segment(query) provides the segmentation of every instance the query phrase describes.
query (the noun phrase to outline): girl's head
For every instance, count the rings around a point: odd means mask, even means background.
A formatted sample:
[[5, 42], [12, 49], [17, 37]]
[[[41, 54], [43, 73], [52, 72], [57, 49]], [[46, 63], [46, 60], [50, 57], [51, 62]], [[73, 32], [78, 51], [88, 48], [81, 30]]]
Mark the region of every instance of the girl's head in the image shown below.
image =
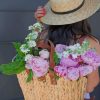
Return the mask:
[[91, 29], [89, 24], [88, 24], [87, 20], [84, 20], [73, 24], [63, 25], [50, 25], [48, 28], [48, 37], [47, 38], [51, 40], [54, 44], [54, 45], [59, 44], [64, 44], [68, 45], [76, 43], [77, 39], [81, 37], [82, 36], [87, 35], [85, 34], [90, 34], [91, 33]]
[[63, 44], [68, 44], [66, 45], [74, 44], [79, 36], [84, 36], [86, 34], [90, 34], [91, 32], [90, 26], [89, 25], [85, 19], [89, 18], [92, 15], [100, 8], [100, 0], [57, 0], [49, 0], [45, 7], [43, 8], [40, 7], [35, 15], [36, 15], [35, 17], [42, 22], [48, 25], [49, 25], [48, 32], [48, 37], [55, 45], [60, 43]]

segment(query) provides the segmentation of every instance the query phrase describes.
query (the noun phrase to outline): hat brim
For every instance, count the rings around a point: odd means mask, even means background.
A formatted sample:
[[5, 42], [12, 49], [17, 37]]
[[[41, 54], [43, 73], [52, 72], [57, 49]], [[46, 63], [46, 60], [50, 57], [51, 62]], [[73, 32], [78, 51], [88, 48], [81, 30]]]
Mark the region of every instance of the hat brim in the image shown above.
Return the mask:
[[55, 13], [51, 11], [50, 3], [48, 2], [45, 7], [46, 11], [46, 15], [43, 17], [41, 19], [42, 22], [49, 25], [59, 25], [70, 24], [81, 21], [88, 18], [89, 17], [93, 15], [96, 11], [100, 9], [100, 0], [85, 0], [85, 2], [83, 6], [81, 8], [74, 12], [67, 14], [55, 14]]

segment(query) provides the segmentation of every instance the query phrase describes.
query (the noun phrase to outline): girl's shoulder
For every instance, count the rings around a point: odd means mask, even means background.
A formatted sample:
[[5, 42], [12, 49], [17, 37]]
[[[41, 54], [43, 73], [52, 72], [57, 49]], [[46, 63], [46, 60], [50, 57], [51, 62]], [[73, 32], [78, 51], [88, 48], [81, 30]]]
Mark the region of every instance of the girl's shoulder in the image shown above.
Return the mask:
[[98, 39], [93, 36], [89, 35], [88, 36], [87, 35], [85, 39], [89, 41], [89, 47], [91, 48], [95, 48], [98, 54], [100, 54], [100, 43]]

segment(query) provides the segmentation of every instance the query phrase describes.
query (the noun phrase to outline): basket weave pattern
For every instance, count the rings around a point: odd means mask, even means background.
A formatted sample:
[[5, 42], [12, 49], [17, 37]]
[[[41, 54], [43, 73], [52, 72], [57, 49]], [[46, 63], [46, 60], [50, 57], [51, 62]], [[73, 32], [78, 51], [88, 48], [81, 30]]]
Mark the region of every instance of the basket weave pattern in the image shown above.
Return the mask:
[[57, 81], [57, 85], [52, 85], [50, 79], [49, 75], [47, 73], [46, 78], [46, 82], [39, 81], [38, 79], [34, 77], [33, 81], [32, 81], [28, 83], [26, 83], [27, 74], [25, 71], [17, 75], [19, 83], [23, 93], [25, 100], [84, 100], [84, 94], [86, 90], [87, 78], [85, 77], [80, 78], [78, 81], [74, 81], [66, 80], [62, 78], [61, 78]]

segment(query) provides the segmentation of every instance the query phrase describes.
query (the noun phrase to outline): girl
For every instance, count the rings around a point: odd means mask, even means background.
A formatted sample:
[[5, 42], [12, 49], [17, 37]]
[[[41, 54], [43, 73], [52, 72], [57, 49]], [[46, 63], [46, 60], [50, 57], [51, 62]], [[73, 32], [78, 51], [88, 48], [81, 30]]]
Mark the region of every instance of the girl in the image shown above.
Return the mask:
[[[98, 39], [97, 39], [91, 34], [91, 30], [90, 26], [87, 21], [87, 18], [94, 14], [100, 7], [100, 0], [62, 0], [50, 0], [45, 7], [38, 7], [38, 8], [35, 13], [35, 18], [42, 23], [44, 23], [48, 25], [47, 29], [46, 34], [44, 34], [43, 38], [48, 39], [52, 41], [54, 45], [58, 44], [71, 45], [76, 43], [83, 39], [86, 39], [90, 41], [90, 48], [91, 48], [95, 47], [98, 54], [100, 54], [100, 45]], [[98, 70], [95, 70], [95, 71], [88, 75], [87, 78], [88, 79], [87, 86], [87, 93], [91, 93], [95, 88], [98, 85], [99, 81], [99, 77]], [[89, 95], [87, 94], [84, 96], [88, 99], [85, 100], [90, 100]], [[91, 100], [94, 100], [93, 96], [92, 98], [91, 96]]]

